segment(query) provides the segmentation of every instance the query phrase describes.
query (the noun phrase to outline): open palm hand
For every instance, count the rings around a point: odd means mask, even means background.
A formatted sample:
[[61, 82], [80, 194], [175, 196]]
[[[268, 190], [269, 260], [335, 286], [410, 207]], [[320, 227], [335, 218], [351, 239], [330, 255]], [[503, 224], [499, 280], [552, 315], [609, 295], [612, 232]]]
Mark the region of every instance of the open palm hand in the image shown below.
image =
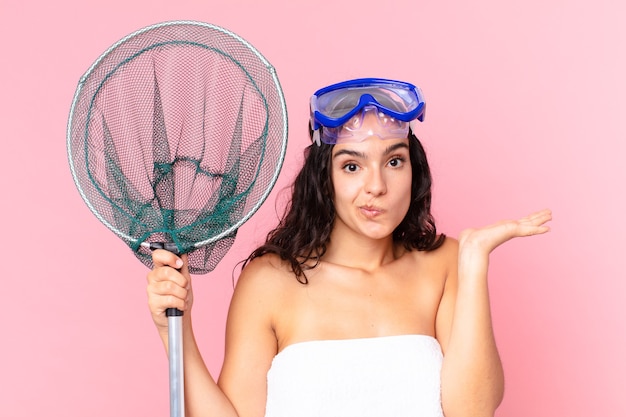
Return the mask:
[[531, 236], [548, 232], [551, 229], [545, 224], [552, 219], [552, 214], [551, 210], [548, 209], [539, 211], [517, 220], [509, 220], [501, 221], [485, 227], [465, 230], [459, 235], [459, 244], [462, 249], [474, 249], [482, 251], [488, 254], [496, 248], [507, 241], [517, 237]]

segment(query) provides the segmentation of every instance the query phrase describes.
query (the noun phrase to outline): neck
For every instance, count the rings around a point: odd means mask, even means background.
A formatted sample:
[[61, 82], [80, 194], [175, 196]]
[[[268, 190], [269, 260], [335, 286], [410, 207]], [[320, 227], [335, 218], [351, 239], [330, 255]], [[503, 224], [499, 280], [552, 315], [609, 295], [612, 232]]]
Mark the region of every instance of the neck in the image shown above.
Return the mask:
[[381, 239], [372, 239], [359, 235], [347, 233], [340, 233], [335, 229], [331, 234], [331, 239], [327, 246], [327, 250], [322, 261], [367, 271], [373, 271], [384, 265], [393, 261], [399, 257], [401, 249], [395, 245], [391, 235]]

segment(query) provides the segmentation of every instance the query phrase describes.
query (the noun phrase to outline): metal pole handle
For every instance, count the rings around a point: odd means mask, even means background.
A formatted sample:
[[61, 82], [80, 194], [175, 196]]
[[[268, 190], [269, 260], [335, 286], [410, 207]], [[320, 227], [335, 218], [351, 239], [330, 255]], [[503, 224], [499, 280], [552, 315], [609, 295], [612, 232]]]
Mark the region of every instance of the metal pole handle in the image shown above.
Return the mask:
[[[169, 360], [169, 383], [170, 405], [170, 417], [185, 417], [184, 398], [184, 373], [183, 350], [183, 326], [182, 321], [183, 315], [183, 311], [173, 308], [168, 308], [165, 313], [168, 318], [168, 338]], [[177, 245], [171, 242], [152, 242], [147, 245], [151, 250], [160, 249], [164, 249], [179, 255]]]
[[170, 412], [170, 417], [185, 417], [184, 398], [184, 374], [183, 351], [182, 322], [183, 312], [177, 309], [171, 308], [166, 311], [168, 318], [168, 335], [169, 357]]

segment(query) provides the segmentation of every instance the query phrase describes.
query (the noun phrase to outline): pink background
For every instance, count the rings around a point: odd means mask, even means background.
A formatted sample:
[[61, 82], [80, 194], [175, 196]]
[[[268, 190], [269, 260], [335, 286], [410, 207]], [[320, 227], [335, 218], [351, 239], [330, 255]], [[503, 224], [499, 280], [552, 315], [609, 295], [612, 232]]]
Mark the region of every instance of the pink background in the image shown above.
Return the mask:
[[135, 30], [161, 21], [183, 19], [206, 21], [230, 29], [256, 46], [277, 69], [289, 110], [290, 139], [286, 164], [268, 203], [241, 229], [235, 246], [213, 274], [196, 279], [195, 323], [198, 337], [212, 372], [218, 375], [223, 352], [224, 319], [232, 288], [232, 269], [263, 237], [275, 220], [274, 203], [299, 167], [302, 149], [307, 145], [306, 129], [308, 96], [320, 86], [352, 77], [377, 76], [409, 80], [421, 86], [429, 103], [426, 120], [419, 134], [429, 153], [435, 177], [435, 212], [441, 230], [454, 237], [463, 229], [550, 206], [555, 216], [552, 234], [510, 243], [493, 254], [490, 277], [495, 331], [506, 371], [507, 393], [497, 416], [625, 416], [626, 360], [624, 242], [626, 205], [624, 201], [626, 31], [624, 6], [617, 0], [439, 1], [349, 1], [241, 0], [228, 2], [119, 0], [105, 2], [0, 0], [0, 98], [2, 258], [0, 292], [4, 312], [0, 351], [0, 416], [168, 416], [167, 361], [148, 313], [145, 294], [146, 269], [120, 240], [98, 222], [82, 201], [72, 181], [65, 151], [65, 128], [77, 80], [109, 45]]

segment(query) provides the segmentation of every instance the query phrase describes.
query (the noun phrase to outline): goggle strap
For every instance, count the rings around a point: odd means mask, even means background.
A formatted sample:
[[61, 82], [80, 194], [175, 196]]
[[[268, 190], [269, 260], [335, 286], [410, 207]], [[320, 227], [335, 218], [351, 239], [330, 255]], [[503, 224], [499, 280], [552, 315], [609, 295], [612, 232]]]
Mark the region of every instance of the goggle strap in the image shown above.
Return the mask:
[[321, 146], [320, 130], [319, 128], [314, 130], [313, 131], [312, 140], [317, 146]]
[[409, 122], [409, 126], [414, 135], [417, 130], [418, 126], [417, 123], [421, 120], [417, 119], [414, 119]]

